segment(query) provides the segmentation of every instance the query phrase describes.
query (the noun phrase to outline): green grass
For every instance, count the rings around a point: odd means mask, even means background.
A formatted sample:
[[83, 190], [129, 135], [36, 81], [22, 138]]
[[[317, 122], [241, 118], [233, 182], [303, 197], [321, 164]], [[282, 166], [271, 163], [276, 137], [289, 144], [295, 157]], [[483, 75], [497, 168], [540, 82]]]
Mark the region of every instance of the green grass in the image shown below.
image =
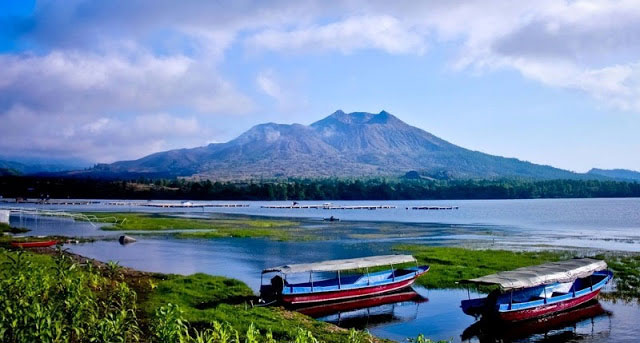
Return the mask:
[[326, 342], [349, 342], [349, 332], [310, 318], [299, 313], [287, 311], [281, 308], [267, 307], [251, 307], [249, 300], [253, 298], [253, 293], [249, 287], [237, 280], [203, 274], [195, 274], [188, 276], [171, 275], [165, 280], [159, 282], [142, 307], [150, 316], [155, 309], [170, 303], [178, 306], [182, 310], [184, 319], [189, 322], [195, 327], [205, 327], [212, 321], [224, 322], [229, 323], [232, 327], [241, 332], [247, 331], [251, 324], [261, 332], [271, 331], [276, 339], [288, 340], [294, 338], [301, 328], [310, 331], [318, 340]]
[[25, 228], [21, 228], [13, 227], [8, 224], [4, 223], [0, 223], [0, 234], [3, 233], [7, 232], [8, 233], [15, 233], [13, 234], [20, 233], [25, 233], [30, 231], [30, 230]]
[[243, 283], [237, 280], [218, 276], [211, 276], [206, 274], [199, 273], [187, 276], [169, 275], [167, 279], [159, 282], [144, 307], [150, 313], [159, 307], [168, 303], [179, 305], [184, 312], [186, 318], [190, 321], [207, 321], [208, 317], [206, 311], [200, 310], [210, 308], [225, 302], [230, 303], [241, 303], [253, 296], [253, 291]]
[[430, 272], [416, 280], [418, 284], [429, 288], [455, 288], [462, 287], [455, 282], [465, 279], [473, 278], [502, 271], [554, 261], [572, 257], [568, 252], [519, 252], [500, 250], [477, 250], [455, 247], [433, 247], [417, 245], [396, 245], [394, 250], [410, 253], [414, 255], [420, 264], [426, 264], [430, 266]]
[[140, 231], [154, 231], [158, 232], [172, 230], [183, 231], [174, 235], [179, 238], [211, 239], [215, 238], [236, 237], [244, 238], [255, 237], [260, 237], [278, 240], [303, 239], [308, 239], [308, 235], [302, 236], [298, 233], [294, 233], [294, 229], [298, 227], [299, 223], [294, 221], [271, 219], [221, 218], [188, 218], [171, 216], [162, 214], [146, 213], [84, 213], [88, 216], [100, 222], [113, 223], [112, 225], [104, 226], [102, 230], [114, 230], [131, 232]]
[[616, 290], [613, 292], [605, 294], [604, 296], [616, 299], [620, 299], [629, 301], [633, 300], [640, 301], [640, 255], [628, 255], [624, 256], [608, 255], [597, 255], [596, 258], [605, 259], [610, 269], [614, 270], [614, 280], [616, 283]]

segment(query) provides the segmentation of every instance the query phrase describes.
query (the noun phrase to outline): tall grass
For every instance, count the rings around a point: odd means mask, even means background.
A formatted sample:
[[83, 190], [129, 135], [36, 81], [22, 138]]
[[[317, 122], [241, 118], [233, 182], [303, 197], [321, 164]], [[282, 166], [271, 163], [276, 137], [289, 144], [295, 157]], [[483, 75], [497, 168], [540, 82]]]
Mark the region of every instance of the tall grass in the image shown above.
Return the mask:
[[0, 254], [3, 265], [0, 271], [0, 341], [21, 343], [44, 342], [134, 342], [140, 341], [140, 331], [136, 316], [136, 294], [123, 282], [115, 281], [102, 277], [91, 267], [81, 267], [64, 254], [60, 254], [49, 264], [34, 263], [25, 252], [12, 253], [2, 250]]

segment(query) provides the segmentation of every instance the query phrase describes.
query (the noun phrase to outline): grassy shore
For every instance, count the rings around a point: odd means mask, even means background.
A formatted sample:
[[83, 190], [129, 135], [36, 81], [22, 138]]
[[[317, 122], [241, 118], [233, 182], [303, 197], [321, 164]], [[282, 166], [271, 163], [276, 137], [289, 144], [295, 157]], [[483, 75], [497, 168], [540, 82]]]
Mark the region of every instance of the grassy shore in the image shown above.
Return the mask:
[[234, 237], [246, 238], [253, 237], [269, 238], [276, 240], [308, 239], [308, 235], [298, 231], [300, 223], [295, 221], [274, 219], [253, 218], [237, 217], [220, 215], [209, 218], [197, 218], [179, 217], [166, 214], [148, 213], [122, 213], [118, 212], [98, 213], [83, 213], [93, 220], [104, 223], [111, 223], [102, 227], [103, 230], [113, 230], [130, 232], [145, 231], [159, 232], [166, 231], [181, 231], [174, 233], [176, 238], [200, 238], [204, 239]]
[[[420, 285], [430, 288], [457, 288], [462, 287], [457, 281], [478, 277], [498, 272], [576, 257], [576, 252], [568, 251], [547, 251], [525, 252], [501, 250], [480, 250], [455, 247], [434, 247], [408, 244], [394, 246], [395, 251], [413, 254], [420, 263], [430, 265], [430, 271], [415, 282]], [[616, 290], [602, 295], [607, 298], [619, 300], [640, 301], [640, 254], [624, 254], [609, 253], [597, 255], [592, 257], [606, 261], [610, 269], [614, 271], [614, 279], [616, 283]]]
[[30, 231], [29, 229], [23, 228], [13, 227], [8, 224], [4, 223], [0, 223], [0, 235], [4, 233], [13, 233], [11, 234], [25, 233]]
[[250, 301], [255, 298], [250, 288], [240, 281], [202, 274], [185, 276], [145, 273], [121, 267], [114, 263], [103, 263], [48, 249], [39, 249], [37, 254], [0, 248], [0, 299], [3, 305], [0, 309], [0, 341], [22, 342], [45, 341], [88, 342], [124, 341], [129, 342], [165, 342], [194, 343], [203, 341], [236, 343], [319, 342], [354, 343], [385, 342], [364, 332], [341, 329], [331, 324], [320, 322], [301, 314], [274, 307], [252, 307]]

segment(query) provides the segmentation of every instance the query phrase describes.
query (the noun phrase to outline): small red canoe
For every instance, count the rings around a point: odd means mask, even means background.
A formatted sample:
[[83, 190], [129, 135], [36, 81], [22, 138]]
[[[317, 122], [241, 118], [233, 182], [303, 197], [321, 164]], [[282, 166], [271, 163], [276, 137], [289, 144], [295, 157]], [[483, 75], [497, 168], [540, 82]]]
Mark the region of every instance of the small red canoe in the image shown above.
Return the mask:
[[53, 240], [49, 240], [51, 241], [45, 241], [25, 242], [11, 242], [12, 247], [26, 248], [47, 247], [53, 246], [57, 244], [57, 241]]

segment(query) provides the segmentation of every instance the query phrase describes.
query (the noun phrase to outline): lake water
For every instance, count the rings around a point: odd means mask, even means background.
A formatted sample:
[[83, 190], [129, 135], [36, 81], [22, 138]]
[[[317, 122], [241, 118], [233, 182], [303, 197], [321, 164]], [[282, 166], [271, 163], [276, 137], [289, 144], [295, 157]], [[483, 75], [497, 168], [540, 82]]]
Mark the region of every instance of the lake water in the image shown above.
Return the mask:
[[[185, 274], [201, 272], [241, 279], [256, 291], [260, 283], [260, 270], [276, 265], [389, 253], [394, 244], [407, 241], [428, 244], [474, 244], [499, 247], [536, 249], [554, 247], [569, 247], [586, 249], [640, 251], [640, 199], [560, 199], [552, 200], [365, 202], [334, 201], [336, 205], [380, 204], [398, 207], [386, 210], [263, 209], [263, 202], [248, 202], [249, 208], [164, 209], [141, 207], [115, 207], [104, 205], [43, 207], [39, 209], [58, 209], [70, 211], [104, 210], [108, 211], [139, 210], [191, 215], [211, 215], [218, 212], [254, 215], [304, 218], [303, 227], [322, 232], [326, 239], [312, 242], [279, 242], [261, 239], [175, 240], [166, 235], [140, 236], [138, 243], [122, 246], [113, 240], [67, 246], [72, 252], [105, 261], [115, 260], [126, 266], [146, 271]], [[320, 319], [348, 327], [368, 328], [375, 335], [396, 340], [402, 340], [422, 333], [431, 338], [470, 342], [636, 342], [640, 334], [640, 308], [635, 304], [615, 303], [600, 300], [600, 308], [588, 307], [572, 317], [533, 327], [495, 330], [474, 326], [474, 318], [464, 315], [459, 307], [460, 300], [467, 298], [466, 290], [432, 290], [416, 287], [421, 299], [343, 310], [338, 313], [323, 314]], [[101, 231], [89, 223], [57, 218], [13, 214], [11, 218], [12, 224], [26, 226], [35, 230], [29, 234], [94, 235], [115, 235], [119, 234]], [[419, 211], [405, 208], [424, 205], [459, 206], [459, 210]], [[320, 219], [333, 215], [341, 219], [340, 223], [327, 223]]]

